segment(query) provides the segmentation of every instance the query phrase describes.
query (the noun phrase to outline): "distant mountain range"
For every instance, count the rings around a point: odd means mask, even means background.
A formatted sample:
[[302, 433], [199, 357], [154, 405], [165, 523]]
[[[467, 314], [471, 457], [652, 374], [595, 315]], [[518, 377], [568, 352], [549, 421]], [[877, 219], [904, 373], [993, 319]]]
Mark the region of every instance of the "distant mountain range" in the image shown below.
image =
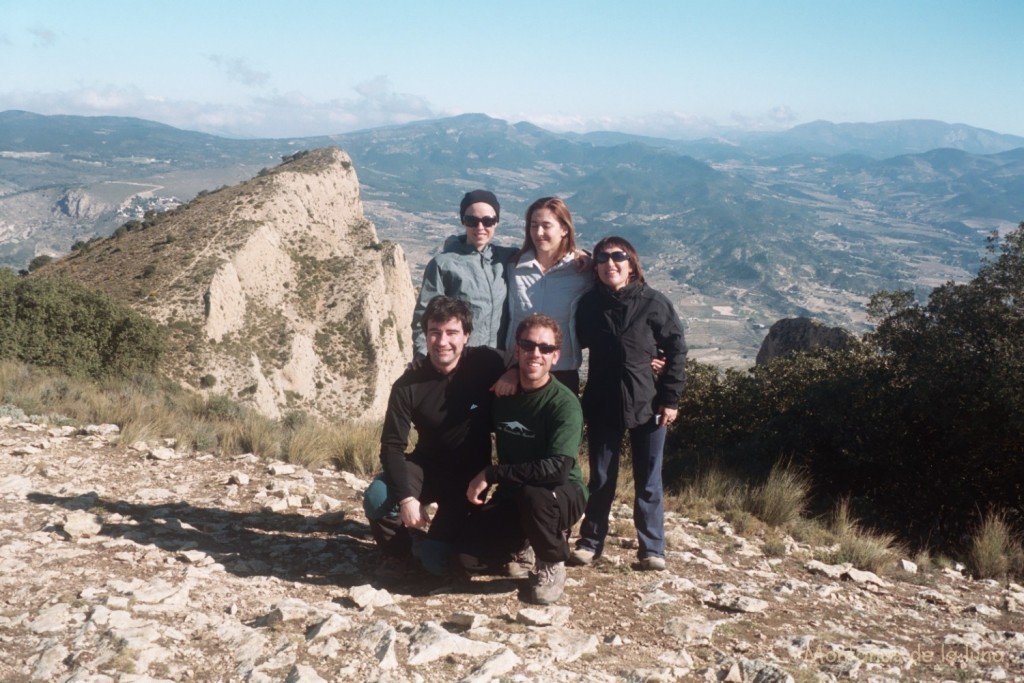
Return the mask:
[[879, 159], [902, 155], [921, 153], [941, 148], [954, 149], [975, 154], [993, 154], [1024, 146], [1024, 138], [990, 131], [961, 124], [952, 124], [931, 120], [903, 120], [877, 123], [837, 123], [818, 121], [800, 125], [785, 131], [736, 133], [727, 136], [693, 141], [674, 141], [609, 132], [586, 133], [579, 138], [597, 144], [620, 144], [633, 141], [653, 146], [662, 146], [703, 159], [732, 158], [745, 154], [755, 157], [807, 154], [831, 156], [857, 154]]
[[455, 207], [464, 190], [491, 187], [503, 202], [501, 238], [512, 244], [521, 240], [523, 211], [530, 201], [544, 195], [562, 195], [573, 210], [582, 244], [590, 246], [605, 234], [618, 233], [635, 242], [655, 285], [669, 293], [686, 319], [695, 356], [726, 364], [751, 362], [767, 326], [784, 316], [807, 315], [856, 330], [863, 329], [865, 298], [881, 288], [913, 288], [922, 292], [950, 278], [965, 279], [976, 269], [988, 232], [1012, 228], [1024, 218], [1024, 138], [934, 121], [904, 121], [870, 124], [810, 123], [787, 131], [680, 142], [614, 133], [557, 134], [527, 123], [513, 124], [476, 114], [324, 137], [272, 140], [230, 140], [131, 118], [56, 116], [4, 111], [0, 115], [0, 263], [22, 268], [37, 253], [64, 252], [76, 241], [110, 232], [126, 220], [251, 176], [297, 150], [336, 145], [352, 155], [367, 211], [382, 237], [402, 243], [416, 272], [448, 233], [458, 230]]

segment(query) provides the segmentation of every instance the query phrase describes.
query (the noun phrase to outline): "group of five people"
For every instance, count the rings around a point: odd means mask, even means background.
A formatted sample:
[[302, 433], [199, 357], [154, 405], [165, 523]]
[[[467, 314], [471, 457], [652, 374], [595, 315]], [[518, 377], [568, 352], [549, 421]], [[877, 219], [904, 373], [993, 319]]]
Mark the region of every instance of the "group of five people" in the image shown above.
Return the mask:
[[[374, 535], [392, 569], [415, 557], [428, 572], [444, 575], [456, 561], [467, 571], [501, 570], [516, 578], [529, 578], [526, 600], [548, 605], [563, 595], [566, 563], [587, 566], [602, 554], [608, 530], [624, 437], [629, 435], [635, 486], [634, 519], [638, 540], [638, 567], [655, 570], [666, 567], [661, 469], [666, 427], [674, 421], [685, 378], [686, 346], [681, 322], [667, 298], [647, 285], [636, 249], [621, 236], [601, 239], [590, 254], [578, 249], [570, 210], [560, 198], [544, 197], [527, 208], [522, 249], [493, 245], [501, 207], [492, 192], [477, 189], [464, 195], [459, 214], [466, 233], [447, 240], [442, 252], [427, 264], [414, 316], [415, 360], [392, 388], [381, 440], [382, 473], [369, 486], [363, 502]], [[589, 481], [584, 485], [578, 455], [585, 421], [588, 439]], [[578, 398], [583, 349], [589, 349], [590, 358], [582, 402]], [[569, 533], [583, 517], [575, 547], [569, 547]], [[413, 452], [406, 454], [413, 426], [418, 436]], [[491, 464], [491, 433], [497, 450], [497, 464]], [[426, 508], [437, 504], [432, 520]]]

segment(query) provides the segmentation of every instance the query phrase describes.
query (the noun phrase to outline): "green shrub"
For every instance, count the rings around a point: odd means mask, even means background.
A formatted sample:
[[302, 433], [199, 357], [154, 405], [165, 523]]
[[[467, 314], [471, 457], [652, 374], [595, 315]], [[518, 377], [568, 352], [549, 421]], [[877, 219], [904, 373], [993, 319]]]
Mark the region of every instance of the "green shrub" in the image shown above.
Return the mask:
[[33, 272], [39, 268], [46, 265], [54, 260], [52, 256], [46, 255], [40, 255], [33, 258], [28, 265], [29, 272]]
[[155, 372], [163, 347], [159, 326], [131, 309], [116, 303], [102, 293], [90, 290], [66, 280], [35, 277], [20, 278], [7, 270], [0, 270], [0, 358], [17, 359], [35, 365], [57, 368], [71, 375], [101, 379], [107, 377], [127, 377], [135, 372]]
[[760, 481], [777, 461], [789, 460], [802, 467], [812, 485], [807, 509], [818, 515], [843, 496], [857, 500], [867, 524], [911, 544], [948, 552], [961, 549], [961, 539], [972, 531], [974, 511], [994, 504], [1015, 519], [1024, 517], [1020, 483], [1024, 478], [1024, 223], [1018, 229], [990, 242], [991, 253], [971, 282], [940, 285], [920, 304], [912, 292], [881, 292], [872, 297], [867, 310], [877, 329], [847, 351], [815, 351], [772, 360], [745, 371], [725, 371], [691, 362], [677, 422], [669, 432], [665, 460], [665, 482], [672, 489], [691, 478], [694, 463], [713, 461], [746, 481]]

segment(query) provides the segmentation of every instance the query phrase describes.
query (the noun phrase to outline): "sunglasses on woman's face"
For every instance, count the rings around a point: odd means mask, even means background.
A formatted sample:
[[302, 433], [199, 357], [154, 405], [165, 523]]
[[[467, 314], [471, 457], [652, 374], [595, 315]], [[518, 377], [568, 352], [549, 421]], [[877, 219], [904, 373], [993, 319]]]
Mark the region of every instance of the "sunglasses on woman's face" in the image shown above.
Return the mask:
[[535, 350], [539, 350], [541, 354], [548, 355], [558, 350], [558, 346], [549, 344], [539, 343], [526, 339], [517, 339], [517, 345], [523, 350], [529, 353]]
[[610, 260], [616, 263], [620, 263], [628, 260], [628, 253], [621, 251], [615, 251], [613, 252], [599, 252], [594, 256], [595, 260], [598, 264], [602, 264], [606, 263]]
[[482, 217], [468, 216], [463, 217], [463, 224], [467, 227], [472, 228], [476, 228], [482, 224], [484, 228], [492, 228], [497, 224], [498, 220], [497, 216], [486, 216]]

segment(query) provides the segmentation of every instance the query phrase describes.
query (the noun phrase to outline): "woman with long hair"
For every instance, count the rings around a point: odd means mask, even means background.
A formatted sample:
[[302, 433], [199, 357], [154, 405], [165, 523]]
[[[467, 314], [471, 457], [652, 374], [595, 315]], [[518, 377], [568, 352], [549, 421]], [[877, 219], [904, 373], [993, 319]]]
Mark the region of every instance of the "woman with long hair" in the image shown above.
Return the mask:
[[[509, 317], [508, 329], [509, 335], [504, 347], [510, 350], [516, 347], [512, 335], [520, 322], [533, 313], [541, 313], [554, 319], [565, 333], [560, 351], [560, 357], [551, 374], [578, 395], [580, 383], [579, 370], [582, 360], [582, 352], [575, 333], [574, 316], [579, 299], [594, 283], [586, 255], [577, 249], [575, 230], [571, 213], [563, 200], [557, 197], [543, 197], [532, 203], [525, 214], [525, 234], [523, 246], [510, 262], [507, 301]], [[515, 372], [510, 370], [496, 387], [496, 392], [504, 396], [515, 391]]]

